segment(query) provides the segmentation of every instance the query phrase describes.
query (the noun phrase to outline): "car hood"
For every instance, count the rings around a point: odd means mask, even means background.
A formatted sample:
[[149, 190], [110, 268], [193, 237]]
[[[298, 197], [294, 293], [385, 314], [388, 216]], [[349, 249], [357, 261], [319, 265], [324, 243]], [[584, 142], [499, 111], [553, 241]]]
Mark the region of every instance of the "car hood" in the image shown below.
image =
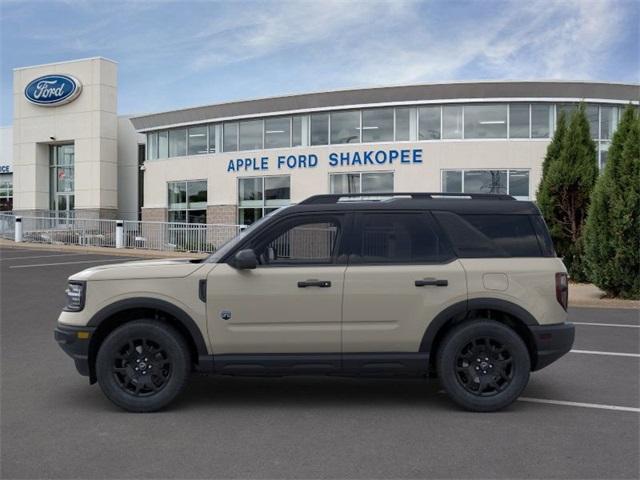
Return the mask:
[[82, 281], [93, 280], [119, 280], [142, 279], [151, 278], [155, 279], [164, 278], [178, 278], [185, 277], [193, 273], [203, 265], [201, 258], [185, 259], [181, 258], [179, 259], [167, 259], [135, 261], [91, 267], [75, 274], [70, 277], [70, 280], [77, 280]]

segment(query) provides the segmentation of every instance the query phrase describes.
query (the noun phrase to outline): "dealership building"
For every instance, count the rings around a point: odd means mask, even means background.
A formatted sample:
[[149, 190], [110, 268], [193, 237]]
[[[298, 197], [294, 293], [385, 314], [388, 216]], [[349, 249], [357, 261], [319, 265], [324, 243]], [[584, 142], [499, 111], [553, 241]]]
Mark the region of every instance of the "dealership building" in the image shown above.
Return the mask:
[[560, 112], [570, 112], [584, 101], [601, 168], [606, 162], [609, 145], [624, 106], [639, 103], [640, 85], [574, 81], [511, 81], [467, 82], [381, 87], [312, 93], [224, 103], [142, 115], [117, 115], [117, 63], [100, 57], [80, 60], [15, 69], [13, 86], [14, 118], [12, 127], [2, 129], [0, 168], [0, 207], [25, 215], [57, 214], [91, 217], [230, 224], [248, 224], [274, 209], [319, 193], [434, 192], [510, 194], [518, 199], [535, 199], [543, 159]]

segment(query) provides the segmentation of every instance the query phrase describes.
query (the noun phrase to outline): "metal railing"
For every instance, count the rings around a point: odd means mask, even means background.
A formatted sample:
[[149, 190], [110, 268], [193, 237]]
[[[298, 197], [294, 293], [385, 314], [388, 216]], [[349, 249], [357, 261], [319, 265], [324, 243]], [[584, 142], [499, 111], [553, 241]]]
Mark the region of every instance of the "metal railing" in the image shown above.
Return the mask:
[[[0, 215], [0, 237], [18, 241], [38, 243], [93, 246], [120, 248], [137, 248], [164, 251], [213, 252], [240, 233], [247, 226], [243, 225], [178, 223], [164, 222], [152, 222], [120, 220], [86, 219], [50, 216], [38, 217], [17, 216], [4, 213]], [[19, 240], [16, 230], [16, 218], [20, 218]]]
[[0, 213], [0, 237], [13, 240], [15, 237], [15, 216], [8, 213]]
[[112, 220], [42, 217], [22, 217], [22, 241], [37, 243], [60, 244], [107, 247], [116, 247], [116, 221]]

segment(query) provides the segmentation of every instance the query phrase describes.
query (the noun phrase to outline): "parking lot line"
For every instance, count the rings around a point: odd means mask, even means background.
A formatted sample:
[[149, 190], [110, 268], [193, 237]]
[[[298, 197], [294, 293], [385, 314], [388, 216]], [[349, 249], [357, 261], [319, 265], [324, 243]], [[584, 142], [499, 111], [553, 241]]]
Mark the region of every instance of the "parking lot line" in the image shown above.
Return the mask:
[[40, 255], [29, 256], [11, 257], [4, 257], [0, 258], [0, 261], [11, 260], [29, 259], [38, 258], [56, 257], [71, 256], [79, 256], [88, 255], [85, 253], [68, 253], [64, 254], [60, 254]]
[[36, 264], [30, 265], [22, 265], [10, 266], [9, 269], [24, 268], [28, 268], [50, 266], [67, 265], [72, 264], [95, 263], [99, 264], [105, 262], [126, 262], [132, 260], [139, 259], [142, 257], [126, 257], [126, 259], [121, 258], [113, 259], [99, 259], [80, 261], [63, 262], [55, 263]]
[[601, 351], [579, 350], [575, 350], [571, 349], [569, 353], [588, 354], [596, 355], [615, 356], [632, 357], [636, 358], [640, 358], [640, 354], [632, 353], [610, 352]]
[[620, 324], [595, 323], [589, 322], [571, 322], [575, 325], [599, 326], [608, 327], [614, 327], [635, 328], [640, 328], [640, 325]]
[[637, 413], [640, 413], [640, 408], [611, 405], [576, 402], [557, 400], [552, 400], [535, 398], [525, 397], [521, 397], [517, 399], [520, 401], [533, 403], [552, 404], [557, 405], [578, 407], [600, 409], [619, 411], [625, 411]]

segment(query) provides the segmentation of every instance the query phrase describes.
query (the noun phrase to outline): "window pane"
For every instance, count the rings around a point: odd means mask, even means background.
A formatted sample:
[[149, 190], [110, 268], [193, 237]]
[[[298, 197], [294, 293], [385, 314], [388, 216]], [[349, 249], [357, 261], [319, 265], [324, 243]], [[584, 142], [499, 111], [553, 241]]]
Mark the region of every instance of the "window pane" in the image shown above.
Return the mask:
[[331, 144], [359, 143], [360, 139], [360, 111], [350, 111], [346, 112], [335, 112], [331, 113], [331, 119], [330, 123], [331, 127]]
[[360, 193], [360, 176], [359, 172], [354, 174], [334, 174], [330, 175], [330, 189], [331, 193], [343, 194], [350, 193]]
[[368, 213], [363, 215], [359, 250], [361, 263], [388, 263], [427, 262], [438, 261], [451, 255], [448, 249], [441, 242], [439, 237], [435, 232], [429, 219], [424, 213]]
[[188, 133], [188, 155], [202, 154], [207, 153], [207, 126], [201, 126], [199, 127], [193, 127], [189, 128]]
[[239, 150], [254, 150], [263, 148], [263, 120], [251, 120], [253, 121], [240, 122], [240, 141]]
[[163, 159], [168, 157], [168, 143], [169, 145], [168, 136], [168, 131], [159, 131], [158, 134], [158, 158]]
[[169, 211], [168, 214], [168, 220], [169, 222], [178, 223], [184, 223], [187, 221], [186, 216], [186, 211], [184, 210], [176, 210], [174, 211]]
[[187, 201], [186, 182], [169, 182], [168, 187], [168, 203], [169, 209], [187, 209]]
[[541, 252], [536, 235], [528, 215], [463, 215], [464, 220], [470, 224], [476, 229], [493, 241], [496, 246], [504, 251], [509, 255], [515, 257], [537, 257], [541, 256]]
[[515, 197], [518, 197], [524, 199], [528, 199], [529, 195], [529, 171], [510, 170], [509, 175], [509, 194]]
[[464, 193], [480, 193], [503, 194], [507, 194], [507, 170], [473, 170], [473, 171], [464, 171]]
[[577, 109], [577, 104], [571, 104], [566, 103], [562, 104], [556, 104], [557, 114], [557, 118], [559, 118], [561, 113], [565, 113], [565, 120], [567, 124], [571, 121], [572, 116]]
[[441, 106], [431, 106], [429, 107], [423, 107], [419, 108], [419, 140], [429, 140], [440, 139], [441, 119]]
[[599, 110], [598, 105], [587, 105], [585, 111], [589, 124], [590, 132], [592, 139], [598, 139], [599, 131]]
[[292, 119], [292, 146], [302, 146], [302, 116], [293, 116]]
[[443, 118], [442, 120], [443, 126], [442, 139], [457, 139], [462, 138], [462, 106], [444, 106], [442, 112]]
[[207, 204], [207, 181], [191, 181], [187, 183], [188, 201], [188, 209], [199, 209], [206, 208]]
[[216, 151], [216, 124], [212, 124], [208, 127], [209, 131], [209, 135], [208, 139], [209, 143], [209, 153], [215, 153]]
[[538, 104], [531, 104], [531, 138], [550, 138], [551, 127], [553, 119], [553, 110], [550, 105]]
[[362, 173], [362, 193], [388, 193], [393, 192], [393, 173], [389, 172], [383, 173]]
[[239, 181], [239, 201], [242, 206], [263, 206], [262, 178], [241, 178]]
[[187, 211], [187, 221], [188, 223], [192, 223], [205, 224], [206, 222], [206, 210], [191, 210]]
[[333, 221], [321, 222], [316, 221], [312, 223], [308, 221], [302, 221], [279, 235], [258, 251], [261, 263], [268, 264], [297, 264], [320, 263], [331, 263], [339, 228], [338, 223]]
[[281, 206], [289, 204], [290, 196], [290, 176], [280, 176], [278, 177], [265, 177], [265, 188], [264, 197], [266, 206]]
[[396, 141], [410, 141], [410, 122], [411, 108], [396, 108], [395, 112], [396, 116], [395, 135]]
[[529, 104], [511, 104], [509, 107], [509, 134], [510, 138], [529, 138]]
[[223, 123], [223, 146], [224, 152], [232, 152], [238, 150], [238, 122], [232, 122], [230, 123]]
[[329, 114], [314, 114], [310, 116], [311, 126], [311, 145], [328, 145], [328, 124]]
[[462, 171], [448, 171], [443, 171], [443, 191], [446, 193], [462, 193]]
[[495, 105], [469, 105], [464, 107], [464, 137], [470, 139], [499, 138], [506, 138], [507, 134], [507, 128], [506, 124], [507, 114], [507, 105], [493, 104]]
[[169, 131], [169, 156], [171, 157], [182, 156], [186, 155], [186, 129], [175, 129]]
[[273, 118], [265, 119], [265, 148], [281, 148], [290, 146], [291, 122], [291, 117], [283, 117], [281, 118]]
[[378, 108], [374, 109], [366, 109], [362, 111], [362, 142], [378, 142], [393, 141], [393, 131], [394, 113], [393, 108]]
[[261, 208], [240, 208], [238, 212], [239, 212], [239, 216], [238, 220], [240, 225], [249, 225], [260, 219], [263, 215]]
[[618, 107], [602, 106], [601, 109], [601, 115], [600, 138], [603, 139], [611, 139], [616, 128], [618, 121]]
[[610, 142], [601, 142], [600, 147], [599, 145], [600, 157], [600, 163], [599, 165], [601, 170], [605, 170], [604, 169], [606, 165], [608, 154], [608, 150], [610, 146]]
[[158, 146], [157, 144], [158, 140], [158, 136], [157, 132], [147, 134], [147, 150], [148, 154], [147, 159], [150, 160], [154, 160], [158, 158]]

